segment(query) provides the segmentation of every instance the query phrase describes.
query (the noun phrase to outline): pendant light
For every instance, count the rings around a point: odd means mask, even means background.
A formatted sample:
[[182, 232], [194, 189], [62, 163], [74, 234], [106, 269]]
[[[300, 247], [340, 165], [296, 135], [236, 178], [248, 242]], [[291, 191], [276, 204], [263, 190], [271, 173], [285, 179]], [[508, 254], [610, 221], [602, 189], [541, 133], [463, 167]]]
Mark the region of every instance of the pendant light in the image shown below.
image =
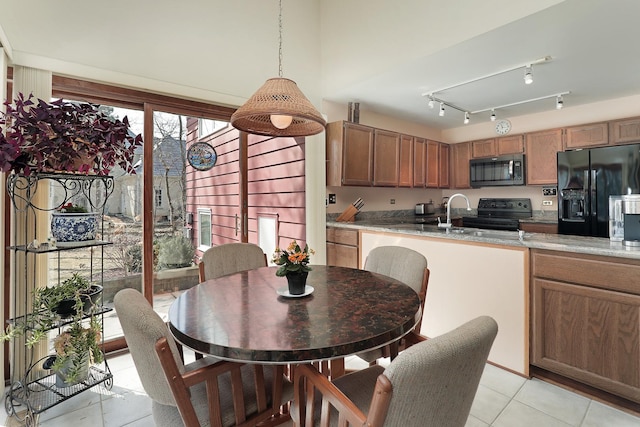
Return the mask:
[[233, 113], [231, 117], [231, 125], [238, 129], [249, 133], [268, 136], [285, 136], [289, 137], [308, 136], [320, 133], [324, 130], [326, 123], [322, 116], [300, 90], [294, 81], [282, 77], [282, 0], [279, 0], [279, 77], [268, 79], [249, 99], [246, 103]]

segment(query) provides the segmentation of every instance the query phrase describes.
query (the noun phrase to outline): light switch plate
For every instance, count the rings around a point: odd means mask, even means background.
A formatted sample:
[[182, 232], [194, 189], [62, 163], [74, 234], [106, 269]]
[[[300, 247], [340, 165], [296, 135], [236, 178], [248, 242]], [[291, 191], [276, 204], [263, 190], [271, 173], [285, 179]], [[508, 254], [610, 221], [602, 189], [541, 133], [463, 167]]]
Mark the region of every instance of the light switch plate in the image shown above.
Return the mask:
[[556, 196], [557, 194], [557, 188], [555, 187], [543, 187], [542, 190], [542, 195], [545, 196]]

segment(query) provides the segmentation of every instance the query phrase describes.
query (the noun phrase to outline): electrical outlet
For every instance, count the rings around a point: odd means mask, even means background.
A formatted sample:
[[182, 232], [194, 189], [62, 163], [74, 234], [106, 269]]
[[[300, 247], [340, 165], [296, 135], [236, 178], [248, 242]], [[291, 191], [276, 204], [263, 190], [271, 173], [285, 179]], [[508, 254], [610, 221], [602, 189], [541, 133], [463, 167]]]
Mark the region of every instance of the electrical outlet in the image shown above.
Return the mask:
[[390, 199], [390, 204], [395, 204], [395, 199]]
[[336, 194], [329, 194], [328, 197], [328, 203], [331, 204], [336, 204]]
[[557, 194], [557, 188], [555, 187], [543, 187], [542, 190], [542, 195], [545, 196], [556, 196]]
[[551, 200], [544, 200], [542, 204], [544, 205], [542, 206], [551, 206], [553, 205], [553, 201]]

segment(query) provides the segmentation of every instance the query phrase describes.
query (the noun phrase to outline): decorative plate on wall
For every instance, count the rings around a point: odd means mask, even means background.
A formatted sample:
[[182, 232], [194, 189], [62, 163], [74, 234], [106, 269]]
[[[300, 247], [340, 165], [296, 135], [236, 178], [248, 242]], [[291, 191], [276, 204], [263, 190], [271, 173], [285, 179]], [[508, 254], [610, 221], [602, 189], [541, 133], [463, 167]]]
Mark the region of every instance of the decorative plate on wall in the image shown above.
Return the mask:
[[195, 169], [201, 171], [205, 171], [211, 169], [215, 164], [217, 160], [217, 154], [214, 148], [210, 144], [203, 142], [199, 142], [192, 145], [187, 152], [187, 159], [190, 165]]

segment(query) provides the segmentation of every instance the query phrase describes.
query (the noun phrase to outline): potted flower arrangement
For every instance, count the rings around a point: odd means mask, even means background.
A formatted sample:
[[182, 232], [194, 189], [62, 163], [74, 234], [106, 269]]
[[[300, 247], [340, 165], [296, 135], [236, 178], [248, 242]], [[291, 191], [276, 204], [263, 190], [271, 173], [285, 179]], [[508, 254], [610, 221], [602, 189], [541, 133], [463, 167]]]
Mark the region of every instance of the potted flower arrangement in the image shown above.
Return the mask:
[[[7, 341], [23, 335], [27, 337], [26, 345], [31, 347], [47, 337], [48, 332], [59, 327], [62, 323], [70, 325], [54, 339], [55, 356], [48, 357], [43, 365], [44, 369], [53, 369], [61, 379], [56, 382], [61, 387], [74, 384], [86, 378], [91, 364], [103, 362], [103, 354], [100, 348], [101, 338], [101, 325], [94, 315], [94, 308], [102, 292], [102, 287], [91, 283], [88, 279], [75, 272], [70, 278], [66, 279], [57, 286], [39, 288], [34, 291], [31, 314], [20, 318], [0, 336], [0, 341]], [[88, 315], [88, 326], [85, 326], [83, 320]]]
[[287, 277], [289, 290], [290, 295], [300, 295], [305, 292], [307, 273], [313, 269], [309, 265], [310, 259], [310, 255], [315, 254], [314, 250], [310, 249], [307, 243], [302, 249], [294, 239], [289, 245], [286, 250], [276, 249], [272, 259], [275, 264], [281, 266], [276, 270], [276, 275], [281, 277], [283, 276]]
[[110, 117], [92, 104], [67, 102], [60, 99], [49, 103], [39, 99], [35, 102], [32, 95], [25, 99], [24, 95], [20, 93], [13, 103], [5, 101], [6, 111], [0, 118], [0, 125], [6, 125], [6, 137], [0, 127], [0, 172], [13, 172], [28, 175], [45, 172], [88, 173], [107, 175], [114, 165], [119, 165], [128, 173], [134, 173], [133, 160], [136, 147], [141, 145], [142, 137], [131, 132], [127, 116], [120, 120]]

